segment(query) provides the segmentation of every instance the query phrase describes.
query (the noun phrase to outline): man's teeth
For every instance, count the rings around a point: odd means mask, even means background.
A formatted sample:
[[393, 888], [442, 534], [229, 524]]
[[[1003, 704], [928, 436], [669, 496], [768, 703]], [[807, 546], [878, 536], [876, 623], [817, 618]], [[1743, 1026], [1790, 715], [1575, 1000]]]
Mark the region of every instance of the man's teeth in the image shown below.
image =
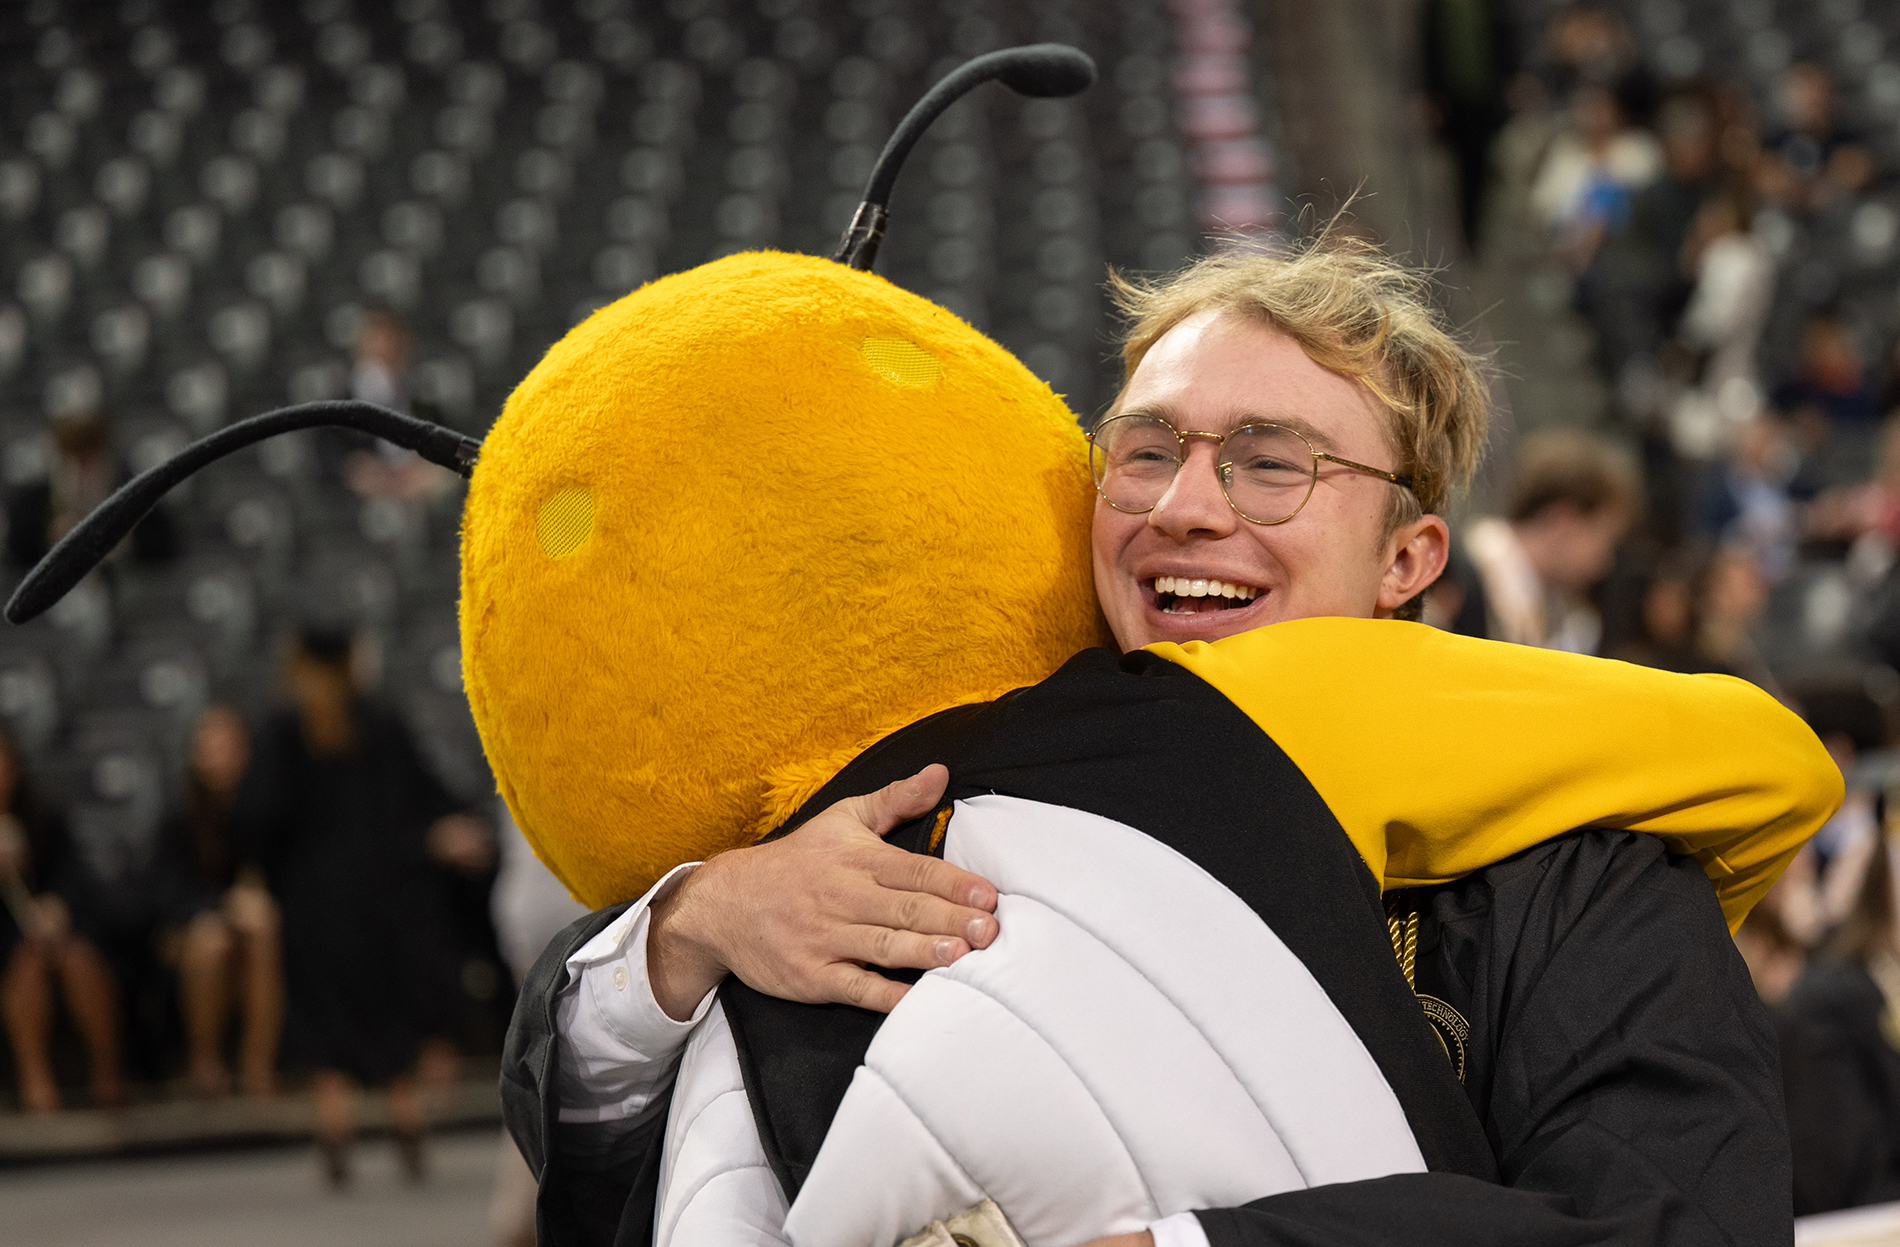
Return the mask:
[[1235, 584], [1213, 579], [1161, 576], [1154, 581], [1156, 594], [1169, 594], [1179, 597], [1203, 597], [1212, 596], [1248, 601], [1256, 597], [1259, 591], [1256, 587]]

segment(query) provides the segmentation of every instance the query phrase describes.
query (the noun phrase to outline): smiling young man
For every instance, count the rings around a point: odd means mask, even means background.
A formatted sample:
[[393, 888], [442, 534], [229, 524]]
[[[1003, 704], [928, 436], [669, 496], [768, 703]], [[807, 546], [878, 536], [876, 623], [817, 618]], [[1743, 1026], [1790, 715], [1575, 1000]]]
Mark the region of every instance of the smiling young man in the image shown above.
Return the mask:
[[1365, 386], [1320, 366], [1290, 337], [1269, 325], [1215, 306], [1195, 313], [1163, 334], [1143, 357], [1116, 411], [1096, 429], [1092, 454], [1101, 497], [1092, 532], [1097, 596], [1112, 630], [1126, 649], [1161, 641], [1211, 641], [1277, 621], [1325, 616], [1391, 616], [1435, 577], [1445, 561], [1448, 537], [1442, 517], [1420, 513], [1410, 476], [1367, 466], [1394, 456], [1376, 401]]
[[[1482, 447], [1486, 407], [1481, 368], [1438, 324], [1415, 277], [1365, 252], [1313, 250], [1289, 258], [1221, 257], [1154, 288], [1127, 288], [1129, 385], [1093, 436], [1095, 581], [1123, 662], [1083, 656], [1034, 690], [920, 723], [869, 749], [807, 807], [909, 775], [823, 811], [788, 835], [672, 875], [638, 903], [601, 914], [552, 946], [524, 993], [509, 1065], [526, 1107], [509, 1118], [543, 1173], [543, 1213], [576, 1241], [865, 1242], [918, 1227], [901, 1216], [861, 1218], [920, 1183], [963, 1192], [971, 1164], [1031, 1243], [1231, 1247], [1328, 1242], [1628, 1243], [1785, 1240], [1787, 1170], [1771, 1035], [1726, 933], [1838, 799], [1838, 778], [1818, 747], [1759, 691], [1376, 622], [1409, 615], [1446, 560], [1445, 500]], [[916, 1000], [890, 1017], [782, 1004], [833, 1001], [889, 1012], [910, 993], [1021, 966], [1038, 928], [1012, 872], [1048, 823], [1109, 811], [1065, 858], [1078, 908], [1115, 892], [1131, 958], [1205, 938], [1174, 971], [1230, 984], [1231, 1000], [1182, 1006], [1207, 1038], [1089, 1057], [1103, 1032], [1142, 1034], [1164, 1004], [1047, 1022], [1112, 1118], [1123, 1089], [1161, 1089], [1117, 1128], [1131, 1155], [1169, 1138], [1135, 1180], [1091, 1153], [1090, 1110], [1044, 1106], [1047, 1079], [1004, 1094], [1026, 1067], [998, 1058], [973, 1077], [948, 1071], [996, 1037]], [[1281, 1020], [1339, 1008], [1405, 1106], [1414, 1162], [1361, 1161], [1392, 1141], [1351, 1106], [1356, 1077], [1274, 1058], [1261, 1103], [1310, 1083], [1320, 1115], [1349, 1123], [1344, 1153], [1327, 1153], [1289, 1117], [1272, 1121], [1298, 1176], [1225, 1171], [1250, 1146], [1213, 1092], [1204, 1119], [1180, 1107], [1227, 1075], [1172, 1086], [1232, 1004], [1265, 999]], [[931, 1068], [958, 1085], [917, 1144], [860, 1093], [868, 1044], [909, 1052], [953, 1032], [964, 1037]], [[1260, 918], [1308, 960], [1333, 1004], [1288, 994], [1246, 942]], [[958, 852], [993, 827], [1000, 796], [1044, 811], [1003, 829], [1001, 858]], [[1026, 1007], [1057, 998], [1083, 971], [1045, 958]], [[1197, 864], [1176, 891], [1151, 838]], [[979, 1142], [946, 1164], [927, 1151], [960, 1129]], [[1240, 1081], [1261, 1052], [1221, 1049]], [[866, 966], [941, 972], [896, 980]], [[1196, 991], [1156, 978], [1175, 1005]], [[877, 839], [903, 823], [906, 848]]]

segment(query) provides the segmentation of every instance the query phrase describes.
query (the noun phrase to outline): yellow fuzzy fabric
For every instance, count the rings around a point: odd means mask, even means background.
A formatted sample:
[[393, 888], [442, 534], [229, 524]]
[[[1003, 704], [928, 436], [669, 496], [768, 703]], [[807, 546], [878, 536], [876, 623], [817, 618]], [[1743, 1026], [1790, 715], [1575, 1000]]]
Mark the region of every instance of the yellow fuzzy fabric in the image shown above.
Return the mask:
[[1038, 681], [1078, 650], [1104, 641], [1091, 585], [1086, 535], [1093, 494], [1084, 441], [1065, 405], [1011, 355], [946, 311], [869, 274], [809, 256], [748, 252], [657, 281], [601, 310], [568, 334], [519, 385], [483, 445], [464, 510], [462, 608], [465, 684], [499, 788], [532, 845], [580, 900], [595, 907], [639, 894], [671, 866], [745, 843], [770, 829], [867, 744], [933, 711]]

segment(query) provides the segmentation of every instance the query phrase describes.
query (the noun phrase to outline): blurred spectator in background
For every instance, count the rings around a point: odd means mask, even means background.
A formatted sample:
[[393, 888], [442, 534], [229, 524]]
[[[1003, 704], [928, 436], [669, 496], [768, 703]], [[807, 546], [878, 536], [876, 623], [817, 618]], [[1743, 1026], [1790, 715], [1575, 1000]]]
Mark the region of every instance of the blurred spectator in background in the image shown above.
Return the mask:
[[1609, 86], [1587, 83], [1578, 87], [1570, 99], [1568, 127], [1560, 131], [1547, 149], [1530, 190], [1531, 207], [1553, 235], [1555, 253], [1575, 275], [1587, 270], [1605, 239], [1628, 228], [1632, 215], [1634, 194], [1660, 176], [1663, 150], [1651, 134], [1630, 124], [1626, 102]]
[[149, 730], [129, 724], [105, 724], [75, 738], [74, 751], [81, 766], [67, 812], [72, 847], [54, 885], [69, 907], [74, 932], [102, 955], [109, 969], [116, 1013], [130, 1020], [126, 1029], [143, 1041], [131, 1051], [147, 1075], [159, 1075], [173, 1023], [170, 1002], [173, 975], [188, 1042], [189, 1078], [193, 1091], [211, 1096], [228, 1090], [208, 1020], [221, 1012], [230, 970], [231, 934], [221, 914], [221, 893], [205, 881], [189, 824], [168, 814], [169, 778], [162, 748]]
[[1630, 235], [1667, 272], [1675, 275], [1694, 219], [1708, 196], [1717, 189], [1718, 159], [1716, 106], [1708, 91], [1690, 88], [1676, 91], [1664, 100], [1657, 115], [1657, 133], [1662, 155], [1661, 175], [1637, 192], [1633, 199]]
[[1766, 416], [1751, 420], [1741, 427], [1724, 462], [1708, 470], [1691, 522], [1704, 541], [1749, 549], [1759, 554], [1761, 572], [1773, 583], [1786, 577], [1795, 560], [1800, 532], [1799, 514], [1789, 490], [1802, 461], [1783, 423]]
[[1793, 374], [1772, 391], [1772, 405], [1788, 418], [1790, 430], [1808, 470], [1802, 474], [1810, 483], [1796, 492], [1811, 497], [1821, 485], [1862, 475], [1873, 456], [1879, 414], [1875, 390], [1853, 327], [1839, 313], [1825, 309], [1809, 317], [1801, 332], [1799, 352]]
[[[1521, 214], [1533, 221], [1540, 237], [1548, 237], [1551, 221], [1532, 206], [1533, 192], [1560, 136], [1573, 153], [1575, 138], [1568, 109], [1571, 95], [1581, 84], [1616, 83], [1627, 73], [1634, 60], [1633, 43], [1621, 18], [1605, 9], [1573, 4], [1559, 10], [1534, 46], [1530, 63], [1511, 76], [1503, 92], [1510, 116], [1499, 131], [1488, 160], [1491, 205], [1486, 216], [1509, 232]], [[1487, 234], [1486, 247], [1500, 238]]]
[[12, 737], [0, 728], [0, 867], [0, 1005], [13, 1055], [22, 1107], [33, 1113], [55, 1112], [62, 1104], [48, 1046], [54, 1021], [52, 983], [58, 980], [89, 1059], [92, 1099], [97, 1106], [114, 1106], [123, 1102], [118, 1004], [111, 973], [99, 950], [74, 931], [68, 904], [54, 886], [71, 866], [71, 846], [64, 820], [36, 800]]
[[1802, 330], [1798, 360], [1793, 376], [1776, 388], [1773, 397], [1778, 410], [1795, 413], [1814, 408], [1832, 424], [1860, 424], [1873, 420], [1878, 414], [1874, 390], [1853, 328], [1837, 311], [1824, 310], [1811, 315]]
[[[351, 398], [403, 412], [410, 412], [408, 381], [412, 340], [407, 324], [393, 311], [379, 309], [364, 313], [358, 329], [350, 380]], [[370, 440], [369, 448], [351, 450], [344, 459], [343, 474], [346, 484], [362, 497], [413, 500], [441, 494], [453, 483], [453, 474], [421, 458], [418, 454], [378, 438]], [[433, 412], [420, 412], [424, 418], [434, 418]]]
[[1426, 91], [1435, 128], [1450, 150], [1457, 168], [1460, 218], [1468, 250], [1477, 251], [1493, 143], [1508, 115], [1504, 90], [1516, 67], [1512, 26], [1502, 0], [1431, 0], [1423, 6], [1423, 58]]
[[1717, 547], [1707, 561], [1696, 586], [1697, 620], [1697, 651], [1709, 669], [1746, 679], [1775, 695], [1779, 687], [1755, 640], [1754, 631], [1767, 606], [1770, 587], [1757, 554], [1747, 546], [1731, 544]]
[[1613, 83], [1626, 79], [1637, 65], [1637, 49], [1623, 18], [1610, 9], [1590, 4], [1566, 4], [1553, 15], [1546, 30], [1542, 55], [1552, 91], [1561, 99], [1581, 85]]
[[1466, 615], [1475, 613], [1470, 601], [1481, 601], [1485, 636], [1517, 643], [1594, 654], [1602, 634], [1601, 620], [1587, 595], [1609, 573], [1617, 545], [1636, 516], [1639, 496], [1637, 471], [1627, 455], [1598, 437], [1576, 432], [1546, 432], [1525, 439], [1518, 455], [1506, 518], [1485, 517], [1470, 524], [1462, 546], [1475, 575], [1466, 588]]
[[1713, 551], [1674, 550], [1663, 556], [1652, 569], [1641, 591], [1635, 635], [1621, 642], [1608, 656], [1660, 669], [1689, 673], [1724, 672], [1722, 665], [1703, 653], [1701, 641], [1701, 592]]
[[1718, 137], [1717, 144], [1724, 184], [1742, 186], [1744, 195], [1749, 193], [1763, 161], [1761, 127], [1753, 91], [1732, 80], [1718, 80], [1711, 83], [1712, 97], [1716, 111]]
[[1798, 62], [1790, 66], [1780, 82], [1776, 100], [1782, 125], [1768, 135], [1764, 145], [1771, 160], [1762, 169], [1762, 177], [1771, 194], [1799, 213], [1823, 207], [1843, 195], [1858, 193], [1871, 181], [1873, 166], [1870, 154], [1856, 136], [1838, 126], [1832, 85], [1826, 71], [1813, 63]]
[[1876, 807], [1881, 783], [1861, 771], [1860, 760], [1885, 748], [1888, 728], [1881, 708], [1859, 684], [1825, 683], [1796, 690], [1795, 698], [1804, 716], [1843, 773], [1847, 792], [1841, 808], [1801, 851], [1778, 884], [1780, 918], [1793, 937], [1808, 948], [1819, 947], [1848, 918], [1862, 892], [1862, 880], [1879, 839]]
[[373, 309], [363, 315], [357, 329], [350, 379], [351, 397], [405, 413], [409, 409], [408, 378], [412, 340], [407, 326], [400, 316], [386, 309]]
[[500, 868], [491, 895], [491, 910], [500, 950], [517, 982], [522, 980], [548, 942], [564, 927], [589, 912], [539, 859], [499, 799], [496, 803]]
[[214, 703], [201, 713], [193, 731], [182, 802], [171, 818], [167, 837], [179, 847], [187, 868], [180, 875], [186, 906], [194, 911], [186, 924], [178, 961], [190, 1085], [199, 1094], [222, 1094], [230, 1086], [223, 1051], [234, 991], [243, 1020], [239, 1048], [239, 1086], [246, 1095], [267, 1096], [275, 1090], [275, 1066], [282, 1025], [283, 995], [277, 907], [255, 866], [243, 861], [231, 825], [233, 806], [250, 758], [249, 736], [242, 718], [229, 706]]
[[1784, 1083], [1795, 1164], [1794, 1201], [1797, 1216], [1900, 1199], [1900, 940], [1897, 936], [1890, 835], [1876, 835], [1853, 910], [1824, 957], [1816, 959], [1785, 998], [1781, 1019]]
[[1709, 193], [1717, 163], [1714, 108], [1703, 93], [1681, 92], [1666, 100], [1660, 112], [1661, 174], [1632, 190], [1625, 227], [1607, 229], [1577, 284], [1577, 298], [1597, 331], [1599, 352], [1608, 375], [1619, 378], [1633, 361], [1646, 360], [1658, 354], [1688, 295], [1683, 256], [1691, 228]]
[[1710, 458], [1731, 441], [1731, 431], [1759, 413], [1763, 404], [1756, 360], [1758, 344], [1772, 306], [1775, 282], [1774, 262], [1766, 249], [1748, 229], [1748, 204], [1738, 192], [1725, 189], [1708, 197], [1697, 209], [1680, 249], [1680, 265], [1689, 284], [1687, 300], [1676, 323], [1673, 363], [1683, 387], [1670, 414], [1670, 432], [1677, 452], [1698, 459]]
[[1896, 548], [1900, 548], [1900, 421], [1893, 417], [1900, 412], [1891, 412], [1878, 433], [1873, 475], [1825, 490], [1812, 500], [1806, 516], [1806, 532], [1815, 540], [1859, 548], [1855, 553], [1855, 560], [1872, 565], [1868, 568], [1877, 576], [1891, 566]]
[[[492, 917], [500, 948], [518, 987], [541, 952], [561, 929], [588, 912], [538, 859], [503, 803], [496, 801], [501, 866], [491, 896]], [[503, 1129], [489, 1218], [495, 1247], [535, 1247], [535, 1208], [539, 1185], [509, 1133]]]
[[[1780, 916], [1780, 908], [1773, 891], [1751, 912], [1734, 938], [1759, 995], [1771, 1008], [1783, 1002], [1806, 968], [1809, 949], [1788, 931]], [[1789, 1068], [1784, 1055], [1784, 1073]]]
[[1847, 546], [1846, 570], [1863, 597], [1866, 622], [1866, 643], [1871, 656], [1889, 667], [1900, 667], [1900, 538], [1900, 420], [1890, 415], [1880, 433], [1877, 471], [1871, 479], [1828, 490], [1815, 499], [1809, 513], [1810, 534], [1818, 540], [1834, 542]]
[[1769, 590], [1755, 554], [1744, 545], [1686, 547], [1663, 553], [1642, 585], [1635, 632], [1613, 647], [1608, 656], [1662, 669], [1690, 673], [1727, 674], [1750, 680], [1772, 693], [1778, 686], [1754, 644], [1752, 633], [1766, 606]]
[[[55, 417], [51, 425], [52, 456], [47, 475], [14, 488], [7, 503], [7, 551], [9, 560], [21, 569], [33, 565], [73, 526], [104, 499], [129, 475], [113, 453], [111, 423], [102, 411], [82, 410]], [[180, 536], [167, 508], [160, 506], [147, 515], [134, 530], [129, 543], [134, 557], [150, 562], [174, 558], [180, 551]]]
[[446, 1010], [442, 999], [456, 990], [457, 972], [436, 862], [475, 872], [493, 865], [493, 841], [428, 772], [407, 729], [393, 713], [359, 696], [352, 672], [352, 637], [346, 629], [306, 627], [288, 654], [286, 677], [293, 705], [267, 719], [256, 736], [253, 761], [240, 789], [233, 818], [241, 837], [253, 847], [280, 905], [288, 1003], [287, 1056], [313, 1070], [319, 1138], [326, 1174], [334, 1185], [347, 1184], [353, 1127], [352, 1084], [388, 1085], [391, 1119], [410, 1179], [422, 1177], [425, 1107], [415, 1071], [426, 1041]]

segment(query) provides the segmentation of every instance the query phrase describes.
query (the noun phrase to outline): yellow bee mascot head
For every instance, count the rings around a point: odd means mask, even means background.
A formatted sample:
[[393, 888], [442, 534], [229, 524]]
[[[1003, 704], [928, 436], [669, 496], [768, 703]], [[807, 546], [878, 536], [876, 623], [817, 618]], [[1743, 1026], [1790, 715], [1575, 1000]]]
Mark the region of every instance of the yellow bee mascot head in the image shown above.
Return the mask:
[[17, 590], [7, 616], [30, 619], [72, 586], [170, 486], [227, 452], [289, 428], [338, 423], [369, 430], [471, 474], [463, 531], [461, 624], [466, 688], [501, 793], [538, 854], [582, 901], [597, 906], [638, 894], [673, 865], [746, 843], [771, 830], [867, 744], [930, 713], [1038, 681], [1078, 650], [1100, 642], [1085, 536], [1092, 496], [1084, 439], [1063, 403], [1008, 353], [948, 312], [869, 273], [896, 165], [927, 122], [968, 88], [993, 76], [1028, 94], [1071, 94], [1093, 77], [1079, 52], [1042, 45], [979, 58], [940, 83], [892, 137], [838, 261], [772, 252], [739, 254], [654, 282], [597, 312], [558, 343], [521, 383], [483, 442], [361, 403], [306, 404], [229, 426], [133, 481], [74, 529]]
[[1092, 494], [1082, 439], [1066, 408], [1013, 357], [944, 310], [871, 275], [820, 258], [761, 253], [737, 255], [654, 283], [597, 313], [552, 349], [515, 392], [482, 448], [464, 514], [462, 623], [466, 687], [504, 798], [541, 856], [582, 900], [596, 905], [638, 893], [671, 866], [763, 835], [868, 743], [935, 710], [1035, 682], [1095, 637], [1085, 533]]

